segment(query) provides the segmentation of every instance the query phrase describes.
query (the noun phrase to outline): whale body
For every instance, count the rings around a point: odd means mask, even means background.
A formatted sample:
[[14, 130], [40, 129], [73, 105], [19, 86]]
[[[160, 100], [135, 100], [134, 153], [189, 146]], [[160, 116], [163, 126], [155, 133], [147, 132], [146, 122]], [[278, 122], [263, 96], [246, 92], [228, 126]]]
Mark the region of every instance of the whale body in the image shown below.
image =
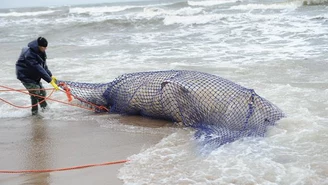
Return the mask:
[[229, 80], [210, 74], [196, 71], [176, 70], [158, 71], [130, 73], [119, 76], [111, 82], [100, 84], [69, 82], [63, 81], [71, 87], [71, 92], [74, 96], [98, 105], [109, 107], [111, 113], [115, 113], [133, 115], [140, 115], [153, 118], [170, 120], [173, 122], [178, 122], [186, 126], [205, 130], [209, 128], [218, 132], [222, 141], [219, 141], [220, 145], [237, 139], [241, 137], [252, 136], [263, 136], [269, 125], [273, 125], [280, 119], [284, 117], [284, 113], [276, 106], [267, 100], [256, 94], [254, 90], [243, 87]]

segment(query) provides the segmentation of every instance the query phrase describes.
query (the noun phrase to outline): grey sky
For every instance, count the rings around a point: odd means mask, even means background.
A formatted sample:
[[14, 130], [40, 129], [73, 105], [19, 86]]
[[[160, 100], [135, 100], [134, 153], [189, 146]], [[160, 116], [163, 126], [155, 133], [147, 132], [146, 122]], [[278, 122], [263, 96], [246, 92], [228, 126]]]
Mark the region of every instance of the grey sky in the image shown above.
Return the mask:
[[31, 1], [25, 0], [0, 0], [0, 8], [11, 8], [26, 7], [30, 7], [49, 6], [67, 5], [82, 4], [93, 4], [97, 3], [116, 2], [120, 2], [137, 1], [135, 0], [29, 0]]

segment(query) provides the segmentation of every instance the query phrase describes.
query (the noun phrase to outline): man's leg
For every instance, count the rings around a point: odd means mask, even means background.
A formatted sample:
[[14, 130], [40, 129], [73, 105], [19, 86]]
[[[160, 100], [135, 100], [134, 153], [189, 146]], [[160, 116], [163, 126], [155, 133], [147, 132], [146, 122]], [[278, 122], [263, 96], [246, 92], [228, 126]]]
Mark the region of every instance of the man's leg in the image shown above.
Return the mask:
[[36, 115], [38, 112], [38, 103], [39, 101], [37, 96], [34, 95], [39, 95], [40, 93], [40, 86], [36, 84], [32, 83], [23, 83], [23, 84], [30, 94], [31, 102], [32, 106], [31, 111], [32, 111], [32, 115]]
[[39, 84], [40, 91], [39, 94], [41, 97], [38, 97], [39, 102], [41, 102], [40, 105], [42, 109], [42, 110], [46, 110], [45, 109], [47, 106], [47, 102], [45, 101], [46, 93], [46, 92], [41, 82]]

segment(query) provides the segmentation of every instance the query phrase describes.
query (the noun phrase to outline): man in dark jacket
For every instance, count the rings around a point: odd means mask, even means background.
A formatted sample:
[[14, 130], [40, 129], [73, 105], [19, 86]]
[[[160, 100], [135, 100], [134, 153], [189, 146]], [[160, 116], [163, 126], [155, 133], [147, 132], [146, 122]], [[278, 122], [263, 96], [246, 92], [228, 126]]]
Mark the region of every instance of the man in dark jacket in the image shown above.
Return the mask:
[[56, 85], [56, 78], [53, 76], [46, 63], [46, 58], [47, 58], [45, 50], [46, 50], [48, 43], [46, 39], [42, 37], [37, 38], [39, 39], [34, 40], [28, 44], [28, 47], [22, 49], [22, 51], [16, 63], [16, 73], [17, 79], [19, 79], [31, 95], [32, 111], [32, 115], [36, 115], [38, 112], [38, 103], [44, 111], [47, 107], [47, 103], [45, 100], [46, 92], [42, 86], [41, 79], [42, 79], [49, 83], [57, 90], [60, 88]]

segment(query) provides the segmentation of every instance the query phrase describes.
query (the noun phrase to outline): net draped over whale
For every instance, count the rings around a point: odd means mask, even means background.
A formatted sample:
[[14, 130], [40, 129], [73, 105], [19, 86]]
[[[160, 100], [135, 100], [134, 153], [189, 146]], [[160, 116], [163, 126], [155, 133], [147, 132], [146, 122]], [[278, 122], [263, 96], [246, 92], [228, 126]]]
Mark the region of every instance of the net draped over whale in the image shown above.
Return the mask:
[[111, 82], [107, 83], [84, 83], [65, 81], [60, 81], [68, 85], [73, 96], [81, 101], [91, 102], [97, 105], [109, 107], [111, 113], [146, 116], [152, 118], [169, 120], [173, 122], [178, 122], [186, 126], [196, 128], [196, 136], [201, 140], [206, 141], [206, 144], [214, 144], [218, 146], [233, 141], [242, 137], [257, 136], [264, 136], [268, 126], [273, 125], [278, 120], [285, 116], [282, 111], [272, 103], [256, 94], [254, 90], [243, 87], [231, 81], [218, 76], [196, 71], [176, 70], [164, 71], [141, 72], [125, 74], [121, 75]]

